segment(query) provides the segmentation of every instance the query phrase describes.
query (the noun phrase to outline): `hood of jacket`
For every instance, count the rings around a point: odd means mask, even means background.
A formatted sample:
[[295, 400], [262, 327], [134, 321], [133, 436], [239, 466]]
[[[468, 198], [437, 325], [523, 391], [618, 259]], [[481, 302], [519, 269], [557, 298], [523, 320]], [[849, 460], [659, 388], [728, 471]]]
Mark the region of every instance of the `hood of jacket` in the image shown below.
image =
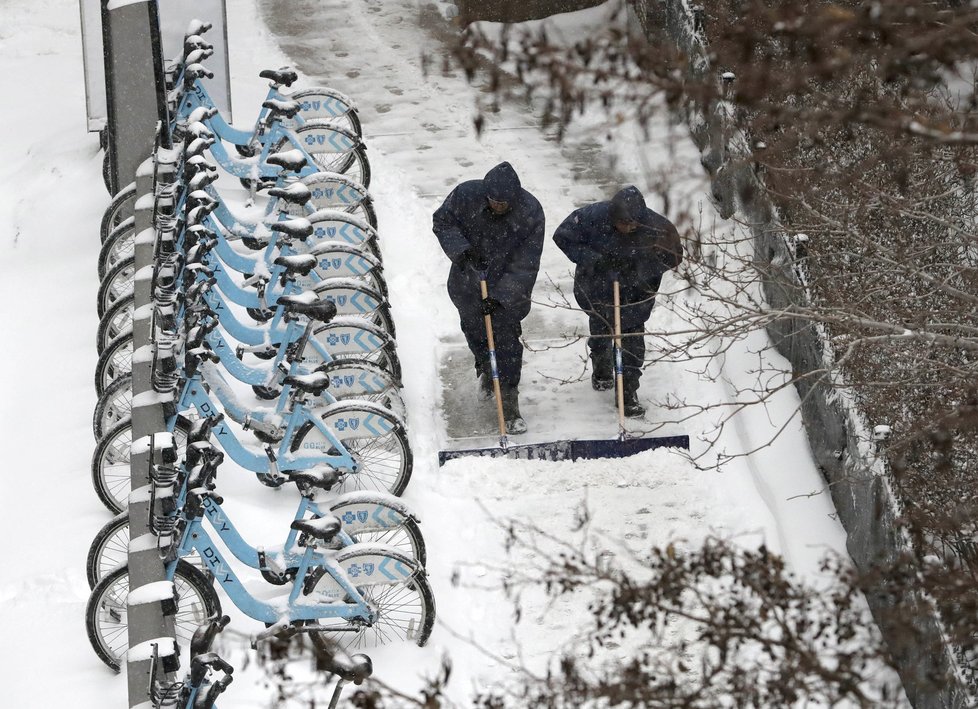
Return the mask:
[[512, 206], [517, 202], [522, 190], [519, 178], [514, 168], [507, 162], [503, 162], [489, 170], [482, 181], [487, 196], [495, 201], [506, 202]]

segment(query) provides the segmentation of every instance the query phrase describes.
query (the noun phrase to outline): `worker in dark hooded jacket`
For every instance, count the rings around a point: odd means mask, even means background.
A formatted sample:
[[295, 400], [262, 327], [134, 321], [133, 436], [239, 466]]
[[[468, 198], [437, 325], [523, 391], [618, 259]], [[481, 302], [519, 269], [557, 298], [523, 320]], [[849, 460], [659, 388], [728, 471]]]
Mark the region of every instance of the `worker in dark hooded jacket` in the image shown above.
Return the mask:
[[[448, 292], [459, 313], [461, 328], [475, 359], [476, 372], [483, 395], [491, 396], [493, 390], [484, 315], [491, 315], [505, 422], [508, 434], [525, 433], [526, 425], [519, 410], [518, 388], [522, 365], [521, 322], [530, 312], [530, 299], [539, 267], [545, 232], [544, 212], [538, 200], [522, 187], [516, 172], [507, 161], [491, 169], [483, 179], [463, 182], [451, 192], [433, 216], [433, 230], [452, 265], [448, 280]], [[486, 276], [489, 297], [481, 298], [480, 275]]]
[[592, 367], [592, 385], [595, 390], [608, 390], [614, 388], [613, 335], [613, 281], [619, 280], [621, 306], [623, 385], [625, 416], [642, 416], [645, 410], [636, 397], [645, 353], [644, 333], [663, 274], [681, 264], [682, 248], [677, 229], [670, 221], [647, 207], [643, 197], [637, 188], [630, 186], [621, 190], [609, 201], [595, 203], [572, 212], [557, 229], [553, 238], [558, 247], [575, 263], [574, 292], [578, 304], [588, 315], [590, 336], [588, 342]]

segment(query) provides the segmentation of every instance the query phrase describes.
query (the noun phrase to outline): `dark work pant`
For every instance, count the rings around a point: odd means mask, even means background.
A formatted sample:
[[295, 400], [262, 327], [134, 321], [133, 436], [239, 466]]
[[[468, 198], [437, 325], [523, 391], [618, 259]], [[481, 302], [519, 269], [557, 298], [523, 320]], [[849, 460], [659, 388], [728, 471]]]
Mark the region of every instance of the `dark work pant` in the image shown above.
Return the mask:
[[[654, 303], [654, 299], [645, 299], [638, 303], [622, 305], [621, 310], [623, 386], [626, 391], [634, 391], [638, 390], [645, 353], [645, 341], [644, 337], [645, 325], [650, 317]], [[614, 319], [613, 297], [596, 296], [575, 285], [574, 294], [579, 305], [588, 315], [590, 337], [588, 343], [594, 365], [609, 367], [603, 374], [614, 376], [613, 343]]]
[[[497, 364], [501, 386], [515, 386], [519, 384], [521, 376], [523, 348], [520, 338], [522, 333], [521, 320], [507, 314], [505, 308], [501, 308], [491, 315]], [[484, 316], [479, 302], [472, 304], [456, 304], [459, 310], [461, 328], [474, 359], [489, 371], [490, 362]]]

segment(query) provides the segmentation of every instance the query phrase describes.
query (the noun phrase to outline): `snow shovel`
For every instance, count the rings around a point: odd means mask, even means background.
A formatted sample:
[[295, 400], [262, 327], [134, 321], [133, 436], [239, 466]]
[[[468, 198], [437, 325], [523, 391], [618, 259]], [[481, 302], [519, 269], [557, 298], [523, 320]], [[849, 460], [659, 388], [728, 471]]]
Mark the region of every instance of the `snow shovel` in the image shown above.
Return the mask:
[[[646, 438], [627, 438], [624, 422], [624, 405], [619, 283], [616, 276], [613, 283], [614, 303], [614, 342], [619, 434], [617, 439], [570, 440], [510, 446], [508, 441], [503, 413], [491, 321], [491, 316], [485, 316], [490, 363], [497, 409], [497, 417], [500, 435], [499, 447], [439, 451], [439, 466], [444, 465], [446, 461], [468, 456], [475, 456], [499, 458], [547, 460], [554, 461], [627, 457], [648, 450], [663, 447], [689, 448], [689, 439], [687, 435]], [[484, 274], [480, 283], [483, 300], [489, 296]]]

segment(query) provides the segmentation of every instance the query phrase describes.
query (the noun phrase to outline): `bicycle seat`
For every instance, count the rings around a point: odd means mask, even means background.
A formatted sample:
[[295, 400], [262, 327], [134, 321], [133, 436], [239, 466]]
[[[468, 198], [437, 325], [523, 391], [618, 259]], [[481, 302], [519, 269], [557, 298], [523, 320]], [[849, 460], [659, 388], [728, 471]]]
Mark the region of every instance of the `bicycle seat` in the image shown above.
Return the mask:
[[268, 226], [273, 231], [282, 233], [291, 238], [302, 240], [306, 240], [314, 231], [312, 226], [308, 219], [302, 217], [274, 222]]
[[269, 79], [275, 83], [290, 87], [294, 82], [298, 80], [298, 76], [296, 72], [286, 68], [278, 70], [269, 69], [263, 70], [259, 73], [260, 78]]
[[300, 205], [305, 205], [311, 198], [311, 192], [307, 186], [301, 182], [295, 182], [285, 188], [279, 187], [275, 187], [267, 191], [270, 197], [281, 199], [290, 204]]
[[286, 313], [290, 315], [304, 315], [314, 320], [327, 323], [335, 317], [337, 309], [332, 301], [316, 299], [311, 302], [304, 294], [294, 296], [282, 296], [278, 298], [277, 304], [282, 305]]
[[266, 160], [268, 164], [278, 166], [286, 170], [294, 172], [298, 172], [307, 165], [307, 161], [302, 152], [297, 149], [279, 152], [269, 154]]
[[318, 488], [328, 491], [338, 482], [340, 476], [336, 469], [328, 465], [321, 465], [307, 470], [287, 471], [291, 480], [301, 488]]
[[290, 528], [302, 532], [312, 537], [325, 543], [327, 543], [341, 530], [342, 524], [340, 520], [333, 515], [326, 515], [322, 517], [316, 517], [309, 519], [301, 519], [293, 521]]
[[317, 263], [316, 257], [309, 254], [293, 254], [295, 255], [278, 256], [273, 263], [286, 269], [285, 277], [291, 277], [295, 275], [299, 275], [304, 276], [308, 275]]
[[284, 378], [283, 383], [294, 387], [305, 393], [313, 394], [318, 396], [329, 387], [329, 375], [323, 372], [313, 372], [308, 374], [290, 375]]
[[299, 103], [292, 100], [270, 99], [263, 102], [262, 106], [268, 109], [272, 114], [284, 116], [291, 119], [298, 113], [301, 107]]

